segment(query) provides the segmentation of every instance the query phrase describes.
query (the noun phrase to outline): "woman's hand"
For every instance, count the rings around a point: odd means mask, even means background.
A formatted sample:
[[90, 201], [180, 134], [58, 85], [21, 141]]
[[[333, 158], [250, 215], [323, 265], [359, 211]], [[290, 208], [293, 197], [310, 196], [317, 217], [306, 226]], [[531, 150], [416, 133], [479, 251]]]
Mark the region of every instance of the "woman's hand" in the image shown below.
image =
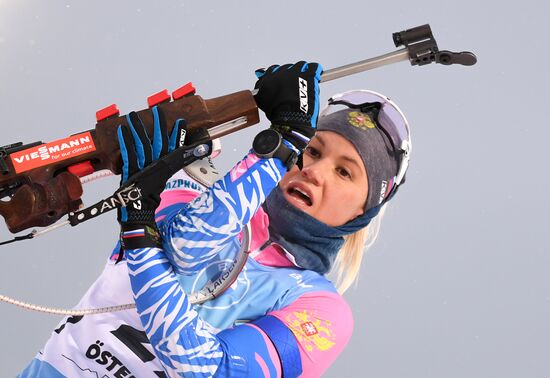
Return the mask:
[[294, 64], [278, 65], [272, 65], [266, 70], [262, 69], [256, 70], [257, 81], [255, 87], [258, 91], [255, 97], [258, 106], [272, 123], [272, 127], [279, 131], [287, 141], [293, 144], [301, 153], [315, 132], [319, 110], [319, 84], [322, 72], [322, 66], [317, 63], [308, 63], [303, 60]]
[[[118, 209], [118, 219], [121, 225], [121, 240], [124, 249], [160, 246], [160, 240], [155, 220], [155, 211], [160, 202], [160, 194], [163, 190], [167, 179], [172, 175], [165, 165], [158, 165], [152, 168], [151, 164], [176, 148], [183, 145], [187, 127], [186, 123], [182, 118], [176, 121], [170, 138], [168, 140], [166, 122], [163, 112], [159, 107], [155, 106], [151, 110], [153, 114], [154, 126], [154, 132], [152, 142], [138, 114], [132, 111], [127, 117], [127, 125], [121, 125], [118, 129], [118, 139], [123, 163], [121, 179], [121, 185], [135, 185], [141, 194], [141, 199], [132, 202]], [[152, 169], [145, 169], [151, 166]]]

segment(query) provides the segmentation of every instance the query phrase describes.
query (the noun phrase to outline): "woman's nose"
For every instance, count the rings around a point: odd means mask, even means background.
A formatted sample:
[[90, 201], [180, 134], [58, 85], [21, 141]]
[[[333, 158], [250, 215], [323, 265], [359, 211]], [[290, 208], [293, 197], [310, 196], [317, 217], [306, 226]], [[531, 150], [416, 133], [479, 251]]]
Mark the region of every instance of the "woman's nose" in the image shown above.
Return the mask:
[[323, 167], [322, 161], [318, 160], [305, 165], [304, 165], [301, 171], [301, 175], [309, 180], [312, 184], [317, 185], [321, 185], [324, 180], [324, 176], [326, 173], [326, 168]]

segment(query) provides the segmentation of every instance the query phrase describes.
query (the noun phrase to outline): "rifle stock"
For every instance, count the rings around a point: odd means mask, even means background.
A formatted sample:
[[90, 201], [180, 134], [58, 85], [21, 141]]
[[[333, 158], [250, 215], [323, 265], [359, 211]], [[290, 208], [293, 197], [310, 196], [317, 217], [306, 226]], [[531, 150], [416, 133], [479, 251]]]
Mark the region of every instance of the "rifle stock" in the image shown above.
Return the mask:
[[[0, 159], [3, 173], [0, 177], [0, 198], [11, 197], [0, 202], [0, 211], [11, 233], [16, 233], [34, 226], [47, 226], [54, 223], [63, 216], [78, 209], [81, 205], [82, 188], [79, 177], [69, 171], [70, 167], [85, 164], [86, 168], [79, 176], [105, 169], [120, 175], [122, 165], [117, 136], [118, 125], [127, 124], [126, 115], [111, 117], [97, 122], [95, 128], [48, 144], [40, 142], [25, 146], [15, 145], [5, 146], [0, 153]], [[177, 118], [183, 118], [187, 121], [190, 131], [197, 129], [208, 129], [245, 116], [245, 120], [239, 128], [244, 128], [259, 122], [258, 110], [252, 92], [245, 90], [216, 98], [205, 100], [195, 94], [172, 101], [159, 104], [165, 114], [169, 134]], [[137, 112], [147, 129], [149, 135], [153, 134], [153, 120], [152, 113], [148, 108]], [[217, 133], [216, 138], [232, 132], [234, 128], [225, 132]]]

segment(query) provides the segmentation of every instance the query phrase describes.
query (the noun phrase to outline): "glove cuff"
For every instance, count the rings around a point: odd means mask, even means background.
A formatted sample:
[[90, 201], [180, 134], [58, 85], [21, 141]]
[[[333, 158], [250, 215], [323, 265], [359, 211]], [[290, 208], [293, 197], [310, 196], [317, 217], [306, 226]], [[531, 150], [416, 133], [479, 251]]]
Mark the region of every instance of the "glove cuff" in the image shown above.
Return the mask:
[[[132, 209], [127, 211], [127, 219], [124, 223], [133, 224], [155, 224], [155, 210], [151, 209], [142, 209], [138, 211]], [[158, 202], [155, 207], [155, 209], [158, 205]], [[132, 204], [129, 205], [132, 206]]]
[[158, 230], [156, 224], [144, 224], [126, 223], [121, 225], [120, 242], [123, 249], [124, 250], [143, 248], [161, 248], [162, 246], [161, 238]]
[[312, 129], [312, 119], [311, 115], [305, 113], [299, 112], [286, 111], [282, 111], [275, 114], [272, 119], [273, 124], [293, 126], [302, 126]]

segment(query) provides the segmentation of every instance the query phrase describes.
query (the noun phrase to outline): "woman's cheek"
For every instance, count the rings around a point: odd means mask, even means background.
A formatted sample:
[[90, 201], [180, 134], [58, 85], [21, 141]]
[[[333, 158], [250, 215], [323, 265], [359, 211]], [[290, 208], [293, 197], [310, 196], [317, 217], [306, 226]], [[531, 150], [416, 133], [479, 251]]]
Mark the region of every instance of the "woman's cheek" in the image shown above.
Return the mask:
[[351, 216], [351, 220], [362, 213], [366, 203], [368, 189], [364, 190], [366, 189], [362, 186], [356, 185], [342, 185], [342, 191], [340, 192], [341, 198], [345, 199], [346, 205], [352, 215]]

